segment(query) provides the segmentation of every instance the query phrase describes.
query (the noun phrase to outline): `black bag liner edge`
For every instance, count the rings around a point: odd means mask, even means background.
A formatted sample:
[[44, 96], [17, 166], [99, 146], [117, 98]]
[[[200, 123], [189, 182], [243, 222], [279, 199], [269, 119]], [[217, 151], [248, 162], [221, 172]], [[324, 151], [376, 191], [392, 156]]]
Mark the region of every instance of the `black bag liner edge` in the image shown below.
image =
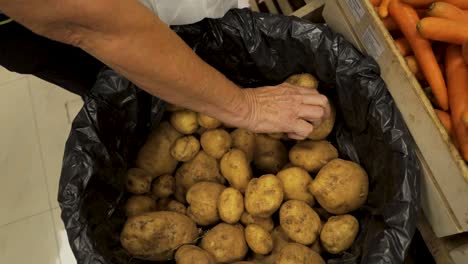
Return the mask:
[[[402, 263], [414, 233], [419, 207], [420, 166], [415, 154], [415, 145], [395, 104], [380, 76], [379, 67], [373, 59], [363, 55], [340, 35], [333, 32], [325, 25], [312, 23], [296, 18], [257, 13], [244, 10], [230, 10], [222, 19], [206, 19], [194, 25], [173, 28], [196, 52], [203, 59], [242, 87], [254, 87], [282, 82], [291, 74], [305, 72], [313, 73], [320, 79], [323, 90], [337, 102], [337, 124], [331, 140], [338, 148], [341, 156], [360, 163], [368, 172], [370, 179], [370, 192], [366, 206], [354, 213], [360, 220], [360, 230], [357, 241], [351, 249], [327, 263]], [[132, 166], [137, 152], [151, 129], [158, 124], [164, 111], [165, 103], [147, 94], [108, 68], [100, 74], [97, 83], [86, 97], [84, 106], [75, 119], [66, 145], [58, 197], [70, 244], [79, 264], [110, 263], [114, 264], [133, 263], [152, 263], [131, 258], [120, 245], [119, 237], [125, 218], [121, 206], [129, 195], [124, 192], [124, 177], [126, 170]]]

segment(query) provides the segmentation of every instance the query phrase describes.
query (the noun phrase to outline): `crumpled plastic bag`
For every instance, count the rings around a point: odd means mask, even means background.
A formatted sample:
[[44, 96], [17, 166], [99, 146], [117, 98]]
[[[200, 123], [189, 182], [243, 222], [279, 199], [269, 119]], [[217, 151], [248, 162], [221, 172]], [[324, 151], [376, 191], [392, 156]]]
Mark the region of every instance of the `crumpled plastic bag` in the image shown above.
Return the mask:
[[[314, 74], [319, 78], [322, 91], [334, 99], [337, 106], [337, 124], [330, 139], [338, 148], [341, 156], [358, 162], [366, 169], [370, 178], [370, 190], [366, 206], [353, 213], [360, 219], [360, 229], [358, 237], [352, 248], [345, 253], [329, 260], [328, 263], [402, 263], [414, 233], [419, 206], [420, 166], [414, 151], [415, 145], [395, 104], [379, 74], [379, 67], [373, 59], [363, 55], [340, 35], [333, 32], [325, 25], [311, 23], [297, 18], [255, 13], [245, 10], [231, 10], [222, 19], [206, 19], [196, 24], [173, 29], [206, 61], [242, 87], [255, 87], [283, 82], [290, 74], [306, 72]], [[136, 154], [151, 129], [158, 124], [164, 111], [165, 103], [141, 90], [111, 70], [105, 70], [100, 75], [98, 81], [86, 97], [85, 104], [75, 119], [66, 145], [59, 191], [59, 201], [70, 244], [79, 264], [107, 263], [111, 264], [152, 263], [134, 259], [120, 246], [119, 235], [126, 218], [121, 207], [128, 197], [124, 189], [124, 176], [127, 169], [133, 166]]]

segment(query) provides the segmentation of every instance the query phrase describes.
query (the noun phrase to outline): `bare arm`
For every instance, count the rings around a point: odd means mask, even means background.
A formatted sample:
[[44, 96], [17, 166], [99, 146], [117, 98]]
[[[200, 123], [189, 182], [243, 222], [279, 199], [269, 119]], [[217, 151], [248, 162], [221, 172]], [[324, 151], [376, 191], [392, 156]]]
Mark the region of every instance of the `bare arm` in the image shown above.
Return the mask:
[[[327, 110], [324, 98], [303, 88], [286, 86], [272, 87], [261, 90], [242, 90], [213, 68], [204, 62], [173, 32], [150, 11], [135, 0], [14, 0], [0, 0], [0, 9], [13, 18], [38, 34], [79, 47], [97, 58], [148, 92], [170, 102], [214, 117], [230, 124], [251, 129], [257, 132], [286, 132], [297, 138], [305, 136], [312, 130], [312, 126], [303, 120], [320, 120]], [[291, 106], [304, 104], [296, 109]]]

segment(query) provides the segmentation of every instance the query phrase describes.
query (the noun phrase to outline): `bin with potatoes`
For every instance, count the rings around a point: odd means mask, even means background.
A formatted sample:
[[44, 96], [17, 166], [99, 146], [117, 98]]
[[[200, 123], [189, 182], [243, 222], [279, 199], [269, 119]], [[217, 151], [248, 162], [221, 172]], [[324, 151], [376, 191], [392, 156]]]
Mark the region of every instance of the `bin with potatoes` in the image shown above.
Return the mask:
[[242, 88], [269, 86], [287, 82], [319, 91], [329, 98], [332, 110], [327, 120], [313, 123], [314, 129], [307, 139], [300, 141], [289, 139], [286, 134], [260, 134], [241, 128], [232, 127], [211, 117], [172, 105], [146, 93], [111, 69], [102, 70], [96, 84], [86, 97], [84, 106], [75, 119], [66, 145], [59, 191], [59, 200], [70, 245], [78, 264], [227, 263], [261, 264], [332, 263], [336, 264], [367, 263], [402, 263], [414, 232], [419, 206], [419, 164], [414, 151], [414, 144], [399, 112], [379, 75], [378, 65], [325, 25], [312, 23], [296, 18], [257, 13], [246, 10], [231, 10], [221, 19], [206, 19], [196, 24], [172, 28], [200, 57]]

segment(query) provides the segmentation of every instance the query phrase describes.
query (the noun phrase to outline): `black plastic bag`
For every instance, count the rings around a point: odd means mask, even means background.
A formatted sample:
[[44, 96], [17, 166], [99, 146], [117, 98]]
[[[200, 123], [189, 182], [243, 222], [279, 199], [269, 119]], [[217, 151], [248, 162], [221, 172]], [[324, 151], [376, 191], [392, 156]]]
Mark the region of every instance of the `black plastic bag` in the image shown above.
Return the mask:
[[[341, 156], [359, 162], [368, 172], [370, 179], [370, 191], [367, 205], [355, 213], [360, 219], [360, 231], [356, 242], [352, 248], [337, 258], [329, 260], [329, 263], [402, 263], [414, 232], [416, 219], [419, 209], [419, 187], [420, 167], [414, 151], [414, 143], [383, 81], [379, 76], [379, 67], [372, 58], [363, 55], [340, 35], [334, 33], [325, 25], [314, 24], [297, 18], [255, 13], [245, 10], [231, 10], [223, 19], [206, 19], [196, 24], [173, 29], [205, 60], [242, 87], [253, 87], [280, 83], [291, 74], [305, 72], [313, 73], [320, 79], [323, 90], [337, 102], [337, 123], [332, 140], [338, 148]], [[110, 263], [114, 264], [139, 263], [151, 263], [133, 259], [120, 246], [119, 235], [125, 220], [124, 211], [120, 208], [128, 196], [124, 190], [124, 176], [127, 169], [131, 167], [138, 151], [152, 127], [158, 124], [164, 111], [165, 103], [145, 93], [111, 70], [105, 70], [100, 75], [96, 84], [87, 96], [83, 108], [75, 119], [66, 146], [60, 183], [59, 200], [71, 247], [80, 264]]]

